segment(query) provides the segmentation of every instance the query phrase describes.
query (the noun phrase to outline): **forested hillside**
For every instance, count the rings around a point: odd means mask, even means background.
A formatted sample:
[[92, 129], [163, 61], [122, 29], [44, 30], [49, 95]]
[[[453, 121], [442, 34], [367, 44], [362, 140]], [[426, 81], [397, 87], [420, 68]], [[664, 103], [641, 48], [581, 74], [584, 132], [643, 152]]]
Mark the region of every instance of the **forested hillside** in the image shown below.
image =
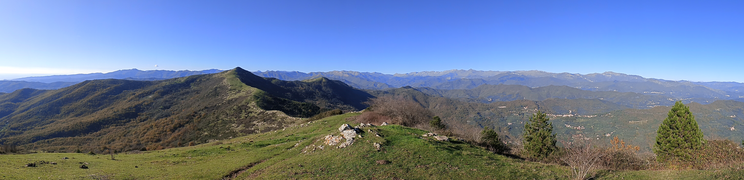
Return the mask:
[[355, 111], [364, 108], [360, 104], [371, 96], [365, 92], [354, 89], [340, 82], [322, 79], [308, 81], [286, 82], [274, 79], [264, 79], [240, 68], [216, 74], [198, 75], [160, 81], [104, 80], [86, 81], [63, 89], [46, 91], [26, 89], [0, 95], [0, 143], [20, 145], [22, 148], [52, 151], [98, 150], [103, 147], [124, 151], [144, 149], [157, 149], [203, 143], [209, 141], [280, 129], [286, 124], [297, 122], [300, 117], [309, 117], [330, 109], [341, 109], [347, 111]]

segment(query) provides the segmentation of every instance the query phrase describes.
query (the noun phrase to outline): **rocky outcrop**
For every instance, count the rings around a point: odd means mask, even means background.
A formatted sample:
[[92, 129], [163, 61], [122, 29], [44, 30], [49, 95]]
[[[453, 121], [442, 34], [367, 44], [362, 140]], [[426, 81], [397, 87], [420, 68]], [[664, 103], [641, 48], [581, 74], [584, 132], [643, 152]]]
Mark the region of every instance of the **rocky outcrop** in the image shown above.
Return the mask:
[[353, 142], [354, 137], [358, 136], [357, 135], [357, 132], [354, 130], [343, 130], [345, 131], [341, 131], [343, 132], [341, 133], [344, 138], [348, 141], [352, 140]]
[[331, 146], [334, 146], [341, 142], [342, 137], [341, 136], [327, 135], [325, 138], [324, 144]]
[[353, 129], [353, 127], [352, 127], [348, 124], [344, 124], [338, 129], [340, 132], [344, 132], [342, 131]]

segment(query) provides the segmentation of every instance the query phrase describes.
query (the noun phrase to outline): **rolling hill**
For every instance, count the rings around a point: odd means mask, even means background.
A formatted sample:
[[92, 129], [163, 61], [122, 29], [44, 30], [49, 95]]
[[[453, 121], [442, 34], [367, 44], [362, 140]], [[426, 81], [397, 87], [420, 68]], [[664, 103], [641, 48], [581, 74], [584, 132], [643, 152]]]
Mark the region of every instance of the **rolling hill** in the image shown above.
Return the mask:
[[88, 80], [111, 79], [142, 80], [150, 81], [161, 80], [183, 77], [194, 75], [218, 73], [222, 71], [214, 69], [199, 71], [185, 71], [153, 70], [145, 71], [134, 69], [130, 69], [126, 70], [122, 70], [106, 73], [76, 74], [72, 75], [56, 75], [50, 76], [28, 77], [9, 80], [0, 80], [0, 92], [12, 92], [19, 89], [26, 88], [41, 89], [52, 90], [66, 87]]
[[354, 111], [364, 108], [361, 103], [371, 96], [365, 92], [355, 89], [340, 82], [323, 78], [305, 81], [287, 82], [269, 78], [262, 78], [240, 68], [215, 74], [198, 75], [158, 81], [142, 81], [107, 79], [87, 81], [57, 90], [43, 90], [23, 89], [0, 96], [0, 144], [15, 144], [28, 149], [35, 147], [39, 150], [70, 152], [76, 150], [93, 150], [104, 146], [122, 151], [137, 149], [158, 149], [196, 144], [261, 132], [265, 132], [283, 128], [287, 125], [300, 121], [300, 117], [309, 117], [326, 110], [335, 109]]

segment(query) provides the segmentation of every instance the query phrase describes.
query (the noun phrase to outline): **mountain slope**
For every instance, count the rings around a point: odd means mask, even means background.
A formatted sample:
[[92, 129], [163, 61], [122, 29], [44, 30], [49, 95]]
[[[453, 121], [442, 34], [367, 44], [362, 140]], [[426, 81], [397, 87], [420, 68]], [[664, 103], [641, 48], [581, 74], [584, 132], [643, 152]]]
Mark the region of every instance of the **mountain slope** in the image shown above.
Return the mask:
[[59, 75], [32, 77], [20, 78], [12, 80], [6, 80], [0, 81], [0, 92], [12, 92], [16, 90], [24, 88], [43, 89], [52, 90], [67, 87], [87, 80], [110, 79], [144, 80], [151, 81], [160, 80], [204, 74], [209, 74], [221, 72], [221, 70], [211, 69], [212, 70], [194, 71], [181, 71], [153, 70], [145, 71], [134, 69], [127, 70], [122, 70], [106, 73], [77, 74], [71, 75]]
[[192, 71], [184, 70], [180, 71], [160, 70], [152, 70], [144, 71], [136, 69], [127, 69], [106, 73], [75, 74], [71, 75], [55, 75], [49, 76], [29, 77], [14, 79], [14, 81], [39, 82], [45, 83], [62, 82], [80, 82], [88, 80], [105, 79], [118, 79], [141, 80], [160, 80], [204, 74], [220, 73], [222, 70], [213, 69], [198, 71]]
[[14, 81], [0, 80], [0, 93], [9, 93], [19, 89], [27, 88], [38, 89], [50, 90], [63, 88], [66, 87], [76, 84], [76, 82], [58, 82], [50, 83], [34, 82], [18, 81]]
[[[43, 150], [62, 151], [70, 151], [78, 149], [88, 150], [106, 146], [119, 150], [148, 149], [182, 146], [190, 142], [201, 143], [215, 140], [278, 129], [301, 119], [295, 117], [309, 117], [326, 109], [337, 108], [349, 111], [362, 109], [357, 107], [369, 94], [356, 90], [337, 81], [320, 80], [316, 82], [284, 82], [273, 79], [264, 79], [240, 68], [216, 74], [198, 75], [160, 81], [102, 80], [86, 81], [63, 89], [47, 91], [20, 90], [16, 92], [0, 96], [1, 112], [6, 112], [6, 116], [0, 118], [0, 144], [17, 144], [25, 147], [38, 146]], [[330, 91], [349, 92], [346, 94], [326, 94]]]

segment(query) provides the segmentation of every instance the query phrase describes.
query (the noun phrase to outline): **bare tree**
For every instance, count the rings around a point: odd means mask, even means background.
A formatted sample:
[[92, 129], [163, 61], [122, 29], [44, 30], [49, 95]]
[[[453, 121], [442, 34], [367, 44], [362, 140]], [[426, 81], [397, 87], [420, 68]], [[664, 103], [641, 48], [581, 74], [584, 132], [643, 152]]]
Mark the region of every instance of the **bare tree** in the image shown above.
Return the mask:
[[582, 137], [574, 140], [574, 142], [562, 142], [565, 148], [566, 152], [560, 159], [567, 164], [568, 164], [572, 171], [572, 173], [575, 177], [575, 179], [585, 179], [587, 175], [593, 170], [597, 168], [600, 164], [601, 157], [603, 156], [601, 149], [596, 148], [592, 147], [592, 141], [588, 139]]

